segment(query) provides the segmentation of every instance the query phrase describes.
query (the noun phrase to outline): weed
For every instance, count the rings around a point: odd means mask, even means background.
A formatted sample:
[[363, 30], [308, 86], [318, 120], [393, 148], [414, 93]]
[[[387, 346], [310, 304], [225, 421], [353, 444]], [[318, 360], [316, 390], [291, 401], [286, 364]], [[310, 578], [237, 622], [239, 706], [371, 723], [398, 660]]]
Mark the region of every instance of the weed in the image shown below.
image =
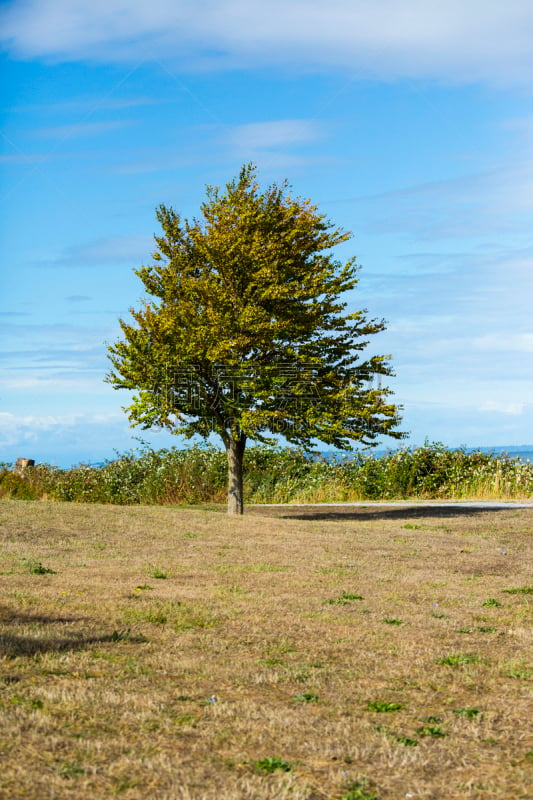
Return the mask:
[[502, 603], [495, 598], [490, 598], [485, 601], [482, 604], [483, 607], [501, 607]]
[[278, 770], [288, 772], [292, 770], [292, 767], [290, 763], [278, 757], [270, 757], [252, 762], [253, 769], [257, 772], [267, 774], [271, 774]]
[[533, 673], [531, 670], [517, 666], [516, 667], [512, 667], [505, 672], [504, 674], [508, 677], [525, 680], [529, 680], [533, 677]]
[[131, 636], [131, 631], [129, 628], [125, 631], [114, 630], [111, 636], [111, 640], [114, 642], [125, 641], [129, 641]]
[[63, 764], [57, 769], [57, 774], [61, 777], [65, 779], [72, 779], [81, 776], [85, 774], [85, 770], [79, 763], [67, 761]]
[[258, 573], [263, 572], [272, 573], [283, 572], [287, 571], [288, 567], [283, 565], [277, 565], [266, 563], [260, 563], [252, 565], [249, 569], [252, 572]]
[[152, 590], [154, 588], [153, 587], [147, 584], [143, 584], [145, 585], [140, 585], [134, 588], [138, 591], [148, 590]]
[[259, 663], [266, 665], [264, 666], [272, 667], [281, 665], [285, 664], [281, 658], [271, 657], [273, 658], [265, 658], [259, 659]]
[[482, 626], [478, 626], [476, 631], [483, 633], [492, 633], [496, 631], [496, 627]]
[[531, 586], [525, 586], [525, 587], [509, 589], [503, 589], [502, 592], [510, 594], [533, 594], [533, 587]]
[[396, 741], [399, 743], [403, 744], [405, 746], [417, 746], [418, 742], [416, 739], [414, 739], [407, 737], [403, 736], [401, 737], [396, 737]]
[[423, 527], [422, 526], [417, 524], [407, 523], [408, 524], [404, 524], [403, 527], [404, 529], [413, 530], [419, 530]]
[[168, 573], [158, 568], [154, 568], [150, 574], [151, 578], [163, 580], [168, 578]]
[[309, 703], [318, 702], [319, 696], [311, 692], [298, 693], [294, 698], [294, 701], [299, 702]]
[[436, 662], [437, 664], [441, 664], [453, 667], [459, 666], [463, 666], [468, 664], [477, 662], [480, 658], [474, 654], [452, 654], [437, 659]]
[[466, 717], [468, 719], [473, 719], [480, 715], [481, 712], [476, 708], [464, 708], [460, 709], [453, 709], [453, 713], [457, 715]]
[[138, 782], [137, 780], [125, 777], [127, 778], [121, 778], [115, 779], [115, 784], [112, 789], [113, 794], [121, 794], [129, 789], [137, 786]]
[[395, 702], [379, 701], [370, 701], [366, 707], [367, 710], [382, 713], [393, 712], [401, 710], [405, 707], [403, 704]]
[[38, 698], [27, 698], [14, 694], [10, 701], [15, 705], [24, 705], [28, 706], [33, 709], [37, 710], [41, 710], [44, 705], [42, 700]]
[[331, 599], [324, 601], [326, 604], [335, 605], [345, 605], [353, 601], [357, 600], [361, 600], [364, 598], [358, 594], [350, 593], [343, 591], [340, 597], [335, 599]]
[[347, 792], [341, 796], [341, 800], [379, 800], [378, 796], [373, 793], [369, 788], [366, 780], [351, 782], [346, 788]]
[[29, 574], [37, 574], [41, 575], [46, 574], [56, 574], [56, 571], [48, 567], [43, 566], [42, 562], [38, 562], [31, 560], [27, 560], [26, 563], [28, 570]]
[[384, 618], [383, 617], [382, 622], [386, 624], [398, 626], [405, 624], [402, 620], [395, 618]]
[[469, 628], [461, 628], [456, 631], [458, 633], [465, 634], [469, 634], [473, 633], [473, 629]]
[[179, 726], [191, 726], [197, 721], [197, 717], [191, 713], [185, 713], [176, 715], [173, 719], [175, 723]]
[[439, 727], [435, 725], [426, 725], [417, 729], [416, 733], [421, 736], [429, 736], [437, 738], [443, 738], [449, 735]]

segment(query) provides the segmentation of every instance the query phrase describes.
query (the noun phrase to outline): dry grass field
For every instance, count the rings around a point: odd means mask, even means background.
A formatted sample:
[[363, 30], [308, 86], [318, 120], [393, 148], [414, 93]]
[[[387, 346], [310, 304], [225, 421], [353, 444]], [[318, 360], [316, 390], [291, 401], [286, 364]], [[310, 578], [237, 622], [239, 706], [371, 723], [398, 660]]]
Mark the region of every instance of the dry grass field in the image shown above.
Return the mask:
[[242, 518], [229, 518], [215, 508], [126, 507], [1, 500], [0, 505], [1, 560], [0, 635], [0, 798], [42, 800], [99, 800], [116, 797], [131, 800], [397, 800], [405, 798], [525, 800], [532, 797], [533, 747], [531, 736], [531, 632], [530, 621], [533, 509], [496, 511], [380, 508], [249, 508]]

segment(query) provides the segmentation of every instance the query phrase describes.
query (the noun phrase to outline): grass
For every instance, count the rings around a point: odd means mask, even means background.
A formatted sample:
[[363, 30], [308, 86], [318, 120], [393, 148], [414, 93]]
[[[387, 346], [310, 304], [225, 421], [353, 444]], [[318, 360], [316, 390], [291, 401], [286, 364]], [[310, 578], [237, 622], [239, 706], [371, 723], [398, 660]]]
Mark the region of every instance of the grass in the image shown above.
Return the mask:
[[[0, 600], [0, 712], [2, 772], [0, 799], [71, 800], [156, 797], [160, 800], [395, 800], [406, 797], [482, 800], [493, 797], [527, 800], [533, 772], [532, 744], [526, 727], [531, 679], [529, 612], [531, 510], [479, 511], [428, 509], [257, 508], [234, 520], [216, 510], [2, 500], [0, 506], [2, 596]], [[54, 572], [29, 572], [29, 564], [53, 565]], [[485, 600], [505, 598], [503, 606], [483, 607]], [[434, 602], [447, 613], [441, 620], [432, 616]]]

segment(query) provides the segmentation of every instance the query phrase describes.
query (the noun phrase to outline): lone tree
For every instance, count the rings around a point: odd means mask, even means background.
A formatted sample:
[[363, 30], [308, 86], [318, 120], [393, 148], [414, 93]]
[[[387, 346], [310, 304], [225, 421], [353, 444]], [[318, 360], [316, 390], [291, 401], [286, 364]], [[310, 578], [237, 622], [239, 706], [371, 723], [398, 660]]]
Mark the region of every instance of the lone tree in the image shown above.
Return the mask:
[[387, 356], [360, 357], [369, 336], [385, 329], [383, 321], [367, 320], [366, 310], [347, 313], [342, 296], [356, 286], [358, 269], [353, 258], [343, 265], [327, 251], [351, 238], [351, 234], [334, 226], [309, 200], [291, 197], [287, 182], [260, 191], [254, 165], [246, 165], [224, 191], [208, 186], [201, 219], [184, 220], [172, 209], [161, 205], [156, 213], [163, 234], [154, 237], [158, 247], [152, 256], [154, 263], [135, 270], [151, 299], [145, 299], [140, 310], [130, 309], [133, 324], [119, 320], [125, 338], [108, 347], [113, 369], [105, 378], [115, 387], [138, 390], [127, 410], [132, 425], [164, 427], [179, 435], [208, 437], [214, 431], [222, 438], [228, 457], [228, 513], [243, 513], [243, 458], [247, 441], [273, 442], [271, 434], [282, 434], [286, 440], [310, 450], [314, 439], [347, 451], [353, 441], [370, 444], [381, 434], [400, 438], [398, 408], [386, 400], [391, 391], [381, 387], [381, 377], [392, 375]]

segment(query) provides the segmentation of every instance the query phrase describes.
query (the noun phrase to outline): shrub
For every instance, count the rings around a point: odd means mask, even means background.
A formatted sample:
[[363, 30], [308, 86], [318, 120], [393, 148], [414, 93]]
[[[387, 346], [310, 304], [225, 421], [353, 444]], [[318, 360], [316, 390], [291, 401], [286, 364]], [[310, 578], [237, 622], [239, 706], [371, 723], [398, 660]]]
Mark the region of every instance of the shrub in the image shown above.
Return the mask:
[[[413, 498], [520, 497], [533, 495], [533, 464], [504, 456], [461, 450], [447, 450], [441, 443], [427, 444], [423, 447], [390, 451], [379, 457], [363, 452], [330, 459], [295, 448], [257, 446], [249, 448], [245, 457], [244, 494], [246, 503], [279, 502], [341, 502], [347, 500], [389, 500]], [[226, 495], [226, 453], [210, 445], [194, 446], [184, 450], [172, 449], [130, 451], [101, 466], [78, 465], [67, 470], [40, 464], [28, 470], [22, 478], [0, 464], [0, 496], [28, 499], [44, 497], [66, 501], [124, 504], [168, 504], [224, 502]]]

